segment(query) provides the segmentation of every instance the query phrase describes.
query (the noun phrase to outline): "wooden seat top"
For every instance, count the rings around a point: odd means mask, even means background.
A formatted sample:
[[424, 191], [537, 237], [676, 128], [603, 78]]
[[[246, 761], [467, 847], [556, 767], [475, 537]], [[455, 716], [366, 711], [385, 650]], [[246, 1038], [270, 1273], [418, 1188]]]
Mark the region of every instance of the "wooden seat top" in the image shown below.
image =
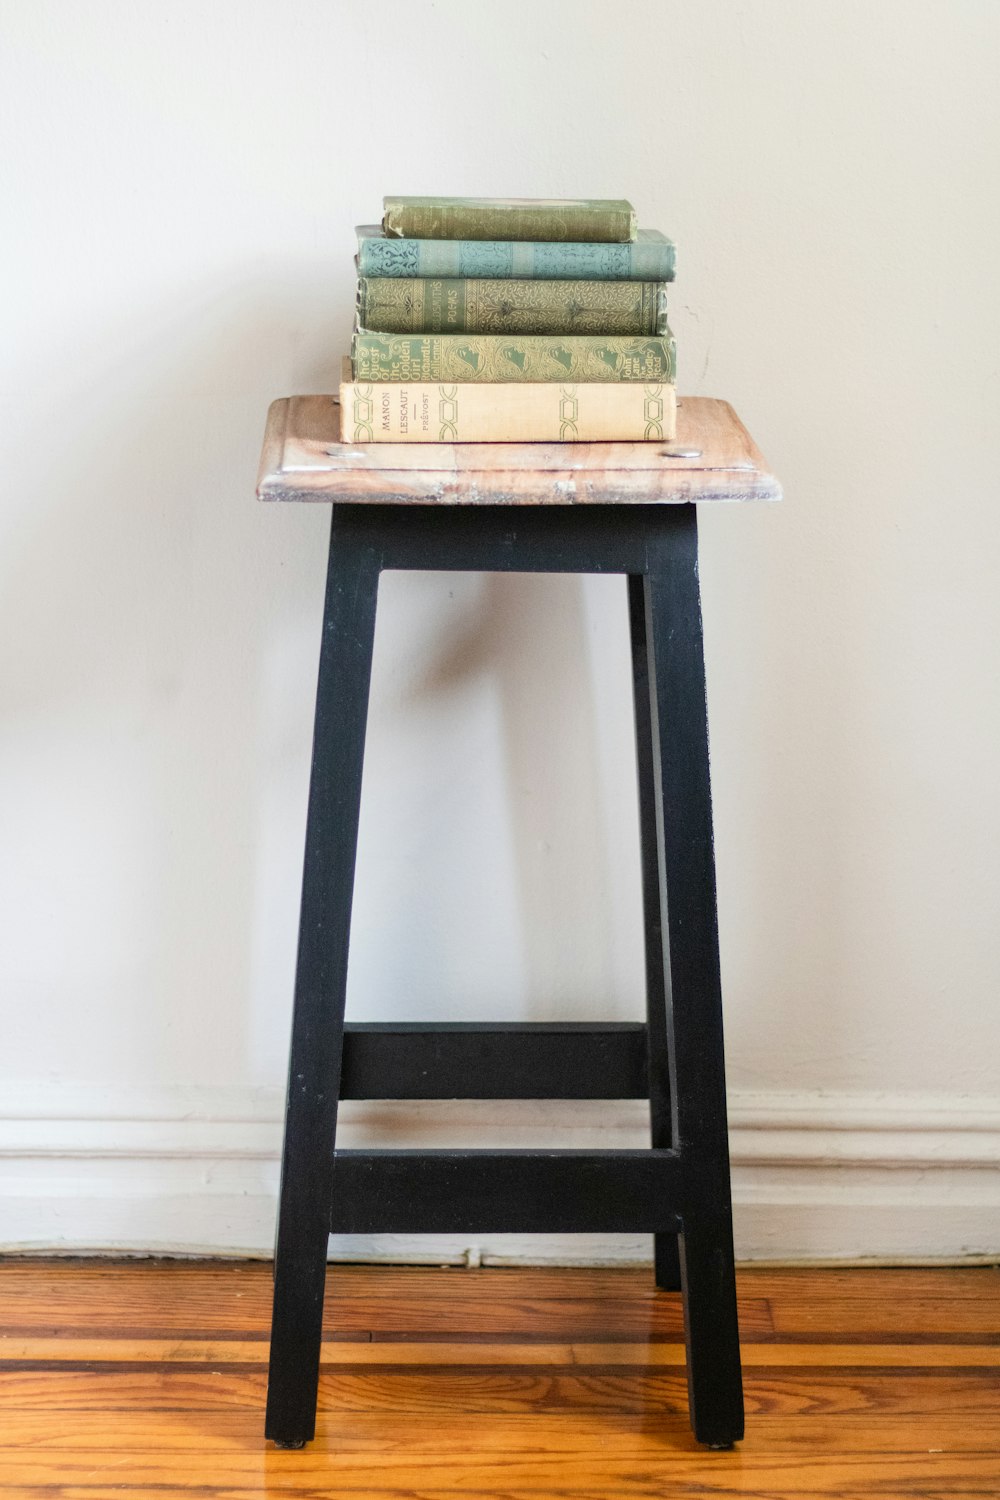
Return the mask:
[[330, 394], [280, 398], [270, 406], [256, 491], [260, 500], [385, 504], [540, 505], [738, 502], [781, 499], [781, 490], [745, 427], [727, 401], [701, 397], [680, 398], [675, 441], [362, 444], [341, 443], [339, 400]]

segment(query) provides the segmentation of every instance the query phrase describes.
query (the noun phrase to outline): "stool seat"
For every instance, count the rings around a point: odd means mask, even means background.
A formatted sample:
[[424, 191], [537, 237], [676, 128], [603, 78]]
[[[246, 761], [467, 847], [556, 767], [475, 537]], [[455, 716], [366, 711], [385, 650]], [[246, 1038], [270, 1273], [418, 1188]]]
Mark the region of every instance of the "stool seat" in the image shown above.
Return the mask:
[[306, 395], [279, 399], [270, 406], [256, 490], [260, 500], [393, 504], [531, 505], [662, 504], [779, 500], [782, 490], [730, 403], [717, 399], [685, 396], [678, 401], [677, 439], [673, 442], [396, 444], [346, 444], [340, 442], [340, 407], [335, 395]]
[[[329, 502], [331, 531], [315, 716], [276, 1250], [266, 1434], [282, 1447], [299, 1447], [314, 1435], [329, 1234], [627, 1232], [653, 1235], [655, 1285], [683, 1296], [690, 1412], [697, 1439], [726, 1448], [744, 1434], [734, 1268], [715, 878], [695, 505], [689, 502], [776, 500], [781, 490], [731, 406], [715, 399], [683, 398], [674, 443], [341, 444], [338, 403], [328, 395], [276, 400], [270, 408], [257, 490], [261, 500]], [[642, 871], [646, 1020], [626, 1023], [344, 1023], [348, 953], [378, 582], [382, 570], [397, 569], [617, 573], [627, 576]], [[340, 1098], [649, 1098], [651, 1147], [637, 1150], [337, 1150], [336, 1125]]]

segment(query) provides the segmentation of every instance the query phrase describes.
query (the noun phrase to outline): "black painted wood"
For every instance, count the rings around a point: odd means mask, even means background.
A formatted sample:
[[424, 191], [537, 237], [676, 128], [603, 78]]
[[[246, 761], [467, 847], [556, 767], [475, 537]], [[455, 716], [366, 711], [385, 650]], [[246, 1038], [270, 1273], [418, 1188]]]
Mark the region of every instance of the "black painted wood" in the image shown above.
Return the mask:
[[[652, 1146], [663, 1150], [672, 1146], [672, 1119], [666, 1007], [666, 972], [661, 914], [661, 875], [657, 825], [655, 771], [646, 624], [645, 582], [642, 574], [632, 574], [627, 581], [633, 687], [644, 930], [649, 1089]], [[677, 1235], [657, 1234], [654, 1238], [654, 1276], [657, 1287], [677, 1292], [682, 1287]]]
[[678, 1227], [677, 1216], [669, 1207], [679, 1166], [675, 1154], [644, 1149], [600, 1151], [339, 1151], [335, 1154], [331, 1230], [338, 1233], [371, 1234], [405, 1233], [592, 1232], [649, 1233]]
[[697, 1439], [716, 1446], [728, 1446], [743, 1436], [743, 1405], [733, 1253], [722, 1012], [707, 715], [695, 508], [685, 507], [671, 535], [651, 538], [648, 571], [644, 582], [663, 925], [673, 1142], [684, 1168], [678, 1180], [681, 1221], [680, 1262], [685, 1313], [690, 1410]]
[[[680, 1241], [692, 1421], [699, 1440], [724, 1447], [742, 1436], [743, 1416], [733, 1261], [717, 923], [695, 511], [693, 507], [488, 507], [334, 506], [318, 692], [277, 1246], [267, 1434], [285, 1446], [299, 1446], [313, 1434], [327, 1237], [330, 1226], [354, 1232], [547, 1232], [602, 1229], [655, 1234], [658, 1284], [674, 1282], [671, 1246]], [[647, 1026], [506, 1027], [354, 1026], [345, 1044], [343, 1015], [351, 903], [378, 572], [385, 568], [613, 572], [629, 574], [646, 931]], [[351, 1097], [523, 1097], [544, 1085], [547, 1097], [642, 1097], [650, 1099], [653, 1148], [637, 1152], [334, 1152], [338, 1088]]]
[[637, 1023], [346, 1023], [340, 1095], [341, 1099], [616, 1099], [649, 1097], [645, 1024]]
[[472, 507], [432, 505], [365, 505], [333, 506], [334, 525], [339, 535], [379, 549], [386, 569], [608, 573], [644, 572], [650, 522], [667, 531], [676, 527], [676, 516], [688, 507], [589, 505], [585, 507]]
[[366, 723], [380, 558], [376, 546], [340, 536], [332, 529], [321, 646], [306, 839], [276, 1250], [269, 1376], [265, 1433], [280, 1443], [298, 1446], [314, 1434], [337, 1110], [337, 1081], [340, 1075], [349, 938]]

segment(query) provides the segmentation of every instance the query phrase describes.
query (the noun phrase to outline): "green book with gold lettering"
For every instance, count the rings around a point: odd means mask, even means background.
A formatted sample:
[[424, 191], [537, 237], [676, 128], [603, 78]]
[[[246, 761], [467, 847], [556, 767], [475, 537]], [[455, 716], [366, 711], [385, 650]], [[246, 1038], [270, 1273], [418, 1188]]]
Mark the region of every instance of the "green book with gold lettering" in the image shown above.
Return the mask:
[[618, 281], [360, 277], [358, 285], [357, 308], [358, 326], [365, 331], [398, 333], [421, 332], [437, 333], [480, 332], [488, 333], [666, 335], [667, 331], [666, 282]]
[[444, 198], [446, 197], [384, 197], [382, 227], [386, 236], [421, 239], [510, 240], [629, 243], [636, 238], [636, 212], [627, 200]]
[[416, 381], [548, 382], [641, 381], [673, 383], [675, 376], [675, 345], [671, 334], [649, 338], [606, 335], [449, 334], [411, 335], [357, 331], [352, 340], [352, 357], [354, 380], [379, 382]]

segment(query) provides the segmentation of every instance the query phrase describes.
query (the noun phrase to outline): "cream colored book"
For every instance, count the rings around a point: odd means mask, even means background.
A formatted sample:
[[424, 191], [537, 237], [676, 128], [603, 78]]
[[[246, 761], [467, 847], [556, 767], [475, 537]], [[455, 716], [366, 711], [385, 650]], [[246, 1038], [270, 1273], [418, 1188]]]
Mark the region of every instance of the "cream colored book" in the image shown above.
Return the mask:
[[475, 442], [644, 440], [671, 441], [676, 437], [676, 399], [674, 385], [634, 382], [528, 383], [483, 383], [365, 382], [352, 380], [351, 360], [345, 358], [340, 393], [342, 442]]

